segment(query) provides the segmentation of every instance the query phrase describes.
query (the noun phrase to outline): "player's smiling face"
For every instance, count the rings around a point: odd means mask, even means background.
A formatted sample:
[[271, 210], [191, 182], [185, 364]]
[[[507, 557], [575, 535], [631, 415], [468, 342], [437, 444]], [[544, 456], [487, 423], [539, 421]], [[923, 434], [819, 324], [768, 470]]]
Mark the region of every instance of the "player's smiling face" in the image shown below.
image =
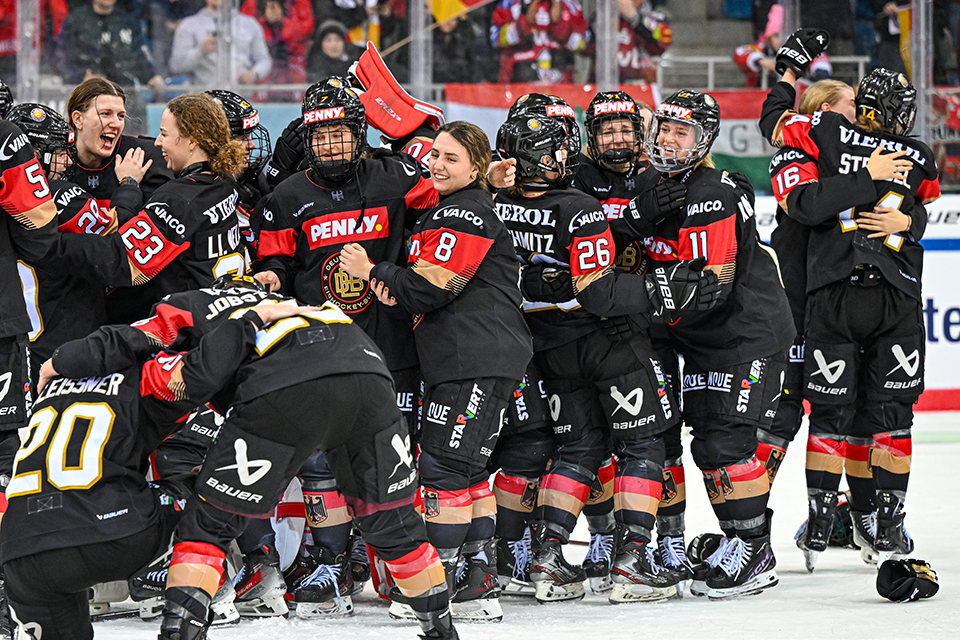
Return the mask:
[[168, 168], [175, 172], [181, 170], [193, 162], [191, 158], [191, 150], [192, 140], [182, 135], [179, 129], [176, 117], [166, 108], [162, 115], [160, 131], [154, 145], [160, 148], [167, 163]]
[[685, 159], [689, 154], [684, 151], [695, 149], [697, 144], [696, 134], [694, 126], [672, 121], [666, 120], [661, 123], [657, 139], [657, 144], [665, 149], [664, 156], [669, 157], [675, 157], [680, 160]]
[[467, 186], [475, 180], [479, 171], [476, 165], [471, 162], [467, 149], [452, 136], [445, 132], [441, 132], [434, 141], [429, 160], [429, 168], [434, 187], [442, 195], [453, 193]]
[[321, 161], [331, 161], [349, 160], [353, 158], [353, 152], [355, 148], [355, 139], [353, 133], [347, 125], [342, 124], [319, 127], [311, 135], [312, 150]]
[[124, 99], [118, 96], [100, 95], [95, 98], [84, 112], [74, 111], [71, 115], [76, 132], [76, 143], [78, 154], [82, 162], [96, 167], [102, 164], [104, 160], [109, 159], [115, 152], [125, 125], [125, 114]]

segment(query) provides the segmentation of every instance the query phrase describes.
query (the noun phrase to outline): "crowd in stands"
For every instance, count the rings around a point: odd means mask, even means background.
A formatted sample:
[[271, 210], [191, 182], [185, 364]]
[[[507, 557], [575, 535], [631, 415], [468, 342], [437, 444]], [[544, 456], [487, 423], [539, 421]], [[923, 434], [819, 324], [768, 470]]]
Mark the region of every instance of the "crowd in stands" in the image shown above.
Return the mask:
[[[42, 46], [41, 73], [61, 77], [64, 84], [74, 85], [92, 76], [103, 76], [126, 87], [141, 86], [157, 89], [171, 84], [216, 85], [219, 0], [41, 0]], [[342, 74], [358, 58], [368, 40], [376, 43], [400, 81], [408, 81], [409, 29], [408, 0], [229, 0], [236, 5], [232, 21], [234, 81], [241, 85], [310, 83], [331, 74]], [[594, 75], [595, 41], [591, 14], [594, 3], [581, 0], [471, 0], [468, 14], [446, 19], [442, 14], [443, 0], [436, 0], [433, 13], [442, 19], [432, 25], [434, 82], [592, 82]], [[829, 28], [833, 36], [831, 55], [867, 55], [871, 60], [870, 66], [906, 71], [899, 47], [903, 8], [891, 0], [861, 0], [837, 3], [831, 0], [802, 0], [801, 24], [815, 28]], [[617, 60], [621, 82], [655, 82], [657, 58], [671, 45], [670, 15], [683, 11], [682, 4], [665, 0], [614, 0], [619, 19]], [[761, 75], [772, 65], [782, 13], [774, 0], [752, 0], [753, 42], [737, 48], [732, 57], [745, 73], [745, 86], [758, 86]], [[960, 20], [960, 0], [935, 0], [935, 77], [936, 84], [957, 83], [957, 25]], [[16, 0], [0, 0], [0, 77], [12, 83], [16, 78]], [[831, 75], [828, 59], [812, 68], [816, 79]], [[285, 100], [285, 94], [270, 92], [270, 100]]]

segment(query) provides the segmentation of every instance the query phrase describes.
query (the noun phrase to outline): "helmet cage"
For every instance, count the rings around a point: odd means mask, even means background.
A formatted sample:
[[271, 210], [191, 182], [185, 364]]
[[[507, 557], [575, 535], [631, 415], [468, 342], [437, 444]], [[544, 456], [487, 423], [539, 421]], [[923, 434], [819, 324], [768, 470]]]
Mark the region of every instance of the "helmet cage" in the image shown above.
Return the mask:
[[[637, 104], [627, 93], [619, 92], [599, 92], [590, 103], [585, 119], [585, 127], [587, 135], [587, 145], [594, 160], [612, 164], [633, 163], [641, 154], [641, 146], [644, 142], [644, 124]], [[601, 152], [601, 144], [599, 138], [604, 123], [620, 119], [627, 120], [632, 126], [636, 142], [632, 147], [611, 148]]]
[[[48, 106], [36, 103], [25, 103], [12, 108], [7, 115], [7, 119], [17, 125], [28, 138], [36, 153], [42, 168], [50, 179], [62, 178], [72, 166], [76, 157], [76, 149], [74, 141], [74, 132], [60, 114]], [[58, 151], [64, 151], [66, 156], [59, 154]]]
[[[560, 122], [556, 119], [521, 113], [501, 126], [497, 138], [497, 148], [502, 158], [516, 158], [517, 183], [520, 188], [528, 191], [532, 190], [560, 188], [568, 184], [573, 174], [573, 146], [569, 136]], [[563, 151], [567, 151], [567, 163], [564, 158]]]
[[[720, 129], [720, 114], [719, 107], [711, 95], [682, 89], [665, 100], [653, 115], [644, 140], [644, 147], [651, 165], [659, 171], [665, 173], [675, 173], [694, 167], [706, 157]], [[694, 133], [694, 143], [691, 149], [678, 149], [662, 146], [658, 141], [663, 125], [668, 122], [691, 126]]]
[[[359, 164], [366, 142], [366, 132], [367, 126], [364, 108], [355, 90], [348, 87], [346, 81], [340, 78], [331, 77], [312, 86], [305, 96], [302, 109], [304, 126], [303, 130], [305, 153], [308, 164], [323, 178], [334, 181], [342, 180], [354, 172]], [[340, 145], [340, 153], [330, 155], [322, 153], [327, 144], [321, 145], [315, 138], [317, 134], [325, 132], [333, 133], [332, 127], [345, 126], [352, 136], [353, 141]]]
[[12, 92], [9, 86], [0, 79], [0, 117], [5, 119], [14, 105], [14, 100]]
[[222, 108], [227, 118], [230, 130], [231, 138], [240, 142], [244, 145], [247, 156], [242, 172], [238, 180], [243, 182], [258, 174], [270, 157], [271, 151], [269, 132], [261, 125], [258, 110], [241, 96], [231, 91], [218, 89], [206, 91]]

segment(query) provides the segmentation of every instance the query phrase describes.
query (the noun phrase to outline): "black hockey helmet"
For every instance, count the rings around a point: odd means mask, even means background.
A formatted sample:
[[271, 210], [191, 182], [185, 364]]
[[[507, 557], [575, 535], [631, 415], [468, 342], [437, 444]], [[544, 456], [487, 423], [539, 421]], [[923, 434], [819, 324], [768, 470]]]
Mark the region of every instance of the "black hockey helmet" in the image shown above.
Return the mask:
[[564, 127], [569, 139], [568, 146], [569, 154], [568, 163], [572, 172], [579, 161], [579, 155], [582, 149], [581, 131], [576, 118], [575, 110], [562, 98], [555, 96], [537, 93], [529, 93], [518, 98], [511, 107], [508, 113], [508, 120], [519, 114], [533, 114], [558, 119]]
[[0, 118], [6, 118], [10, 110], [14, 105], [14, 100], [12, 92], [9, 86], [0, 79]]
[[210, 90], [205, 91], [224, 109], [230, 128], [231, 137], [243, 143], [248, 153], [247, 163], [238, 181], [243, 182], [258, 174], [270, 157], [271, 145], [269, 133], [261, 124], [258, 110], [240, 95], [228, 90]]
[[856, 99], [857, 115], [878, 122], [883, 129], [901, 135], [906, 135], [913, 127], [917, 109], [916, 101], [917, 91], [904, 74], [881, 68], [872, 71], [863, 78], [858, 87]]
[[[651, 117], [651, 122], [647, 129], [645, 140], [645, 150], [653, 167], [662, 172], [669, 173], [679, 172], [694, 166], [706, 157], [720, 129], [720, 109], [715, 99], [708, 94], [690, 90], [680, 90], [663, 101]], [[661, 146], [658, 141], [662, 125], [666, 122], [672, 122], [692, 126], [694, 131], [694, 148], [685, 153], [672, 148]]]
[[[10, 109], [6, 119], [14, 123], [26, 135], [37, 154], [40, 164], [50, 178], [59, 178], [72, 166], [76, 153], [74, 141], [74, 133], [64, 118], [52, 108], [38, 103], [24, 103]], [[66, 151], [68, 158], [58, 157], [56, 151]]]
[[564, 186], [572, 173], [565, 160], [570, 157], [569, 135], [557, 119], [522, 112], [507, 120], [499, 129], [497, 137], [497, 150], [503, 159], [512, 158], [516, 159], [516, 173], [520, 188], [547, 189]]
[[[343, 78], [331, 76], [311, 86], [306, 92], [302, 106], [304, 144], [308, 163], [323, 177], [330, 180], [341, 180], [353, 173], [360, 161], [361, 154], [366, 144], [366, 135], [367, 125], [364, 108], [356, 91]], [[314, 134], [325, 127], [341, 125], [347, 126], [353, 136], [354, 140], [350, 148], [344, 148], [342, 153], [325, 158], [319, 153], [319, 146], [313, 143]]]
[[[615, 164], [631, 163], [641, 155], [644, 131], [639, 104], [625, 91], [598, 92], [591, 101], [585, 115], [585, 126], [588, 148], [594, 160]], [[599, 137], [602, 124], [608, 120], [625, 119], [631, 123], [635, 137], [636, 143], [632, 146], [608, 149], [600, 153]]]
[[212, 283], [211, 288], [216, 291], [221, 291], [231, 289], [246, 289], [264, 292], [266, 291], [264, 285], [251, 276], [234, 273], [228, 273], [220, 276]]

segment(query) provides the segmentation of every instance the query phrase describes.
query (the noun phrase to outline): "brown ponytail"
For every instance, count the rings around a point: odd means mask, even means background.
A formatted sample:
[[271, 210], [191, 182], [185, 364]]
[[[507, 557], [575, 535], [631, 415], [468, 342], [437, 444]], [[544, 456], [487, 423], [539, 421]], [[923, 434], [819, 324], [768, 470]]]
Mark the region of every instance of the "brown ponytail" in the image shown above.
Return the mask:
[[235, 177], [241, 173], [247, 152], [242, 143], [231, 139], [229, 124], [222, 108], [207, 93], [181, 95], [167, 103], [167, 108], [176, 119], [181, 135], [193, 139], [208, 157], [212, 171], [222, 177], [228, 176]]

